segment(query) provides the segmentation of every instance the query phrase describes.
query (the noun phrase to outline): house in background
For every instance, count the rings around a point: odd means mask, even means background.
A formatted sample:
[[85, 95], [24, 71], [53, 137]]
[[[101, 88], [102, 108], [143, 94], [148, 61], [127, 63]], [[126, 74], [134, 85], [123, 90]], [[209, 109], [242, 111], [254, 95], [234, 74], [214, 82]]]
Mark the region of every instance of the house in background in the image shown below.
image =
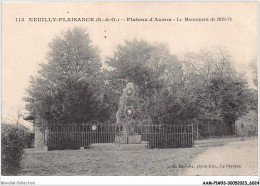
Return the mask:
[[256, 112], [255, 111], [251, 111], [245, 115], [241, 116], [235, 123], [236, 129], [236, 134], [240, 136], [254, 136], [258, 134], [257, 132], [258, 130], [258, 116]]

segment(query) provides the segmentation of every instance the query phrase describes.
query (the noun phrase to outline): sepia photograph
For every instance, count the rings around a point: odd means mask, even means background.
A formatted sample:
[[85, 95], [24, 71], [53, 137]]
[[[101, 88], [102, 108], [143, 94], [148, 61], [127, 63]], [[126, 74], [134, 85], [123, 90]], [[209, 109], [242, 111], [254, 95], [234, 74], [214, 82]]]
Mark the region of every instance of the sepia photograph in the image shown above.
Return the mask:
[[[181, 179], [178, 183], [190, 183], [186, 176], [201, 180], [193, 183], [208, 185], [259, 185], [258, 172], [258, 12], [258, 2], [155, 2], [61, 2], [2, 2], [1, 61], [1, 185], [19, 184], [32, 185], [51, 183], [56, 184], [70, 184], [64, 180], [80, 177], [74, 184], [90, 184], [87, 180], [95, 176], [108, 176], [115, 180], [121, 176], [128, 176], [126, 180], [138, 178], [171, 179], [167, 184], [176, 184], [173, 179]], [[243, 180], [235, 177], [229, 179], [222, 176], [243, 176]], [[124, 181], [125, 185], [133, 182]], [[56, 180], [55, 176], [63, 176]], [[213, 176], [221, 176], [219, 180]], [[104, 184], [113, 183], [108, 181]]]

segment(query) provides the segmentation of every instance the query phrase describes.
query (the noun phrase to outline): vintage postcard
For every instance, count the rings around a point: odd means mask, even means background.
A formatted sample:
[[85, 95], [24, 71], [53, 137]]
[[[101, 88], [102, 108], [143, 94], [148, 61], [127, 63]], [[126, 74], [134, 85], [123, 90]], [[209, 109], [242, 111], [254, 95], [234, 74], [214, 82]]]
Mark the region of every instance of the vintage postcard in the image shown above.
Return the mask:
[[1, 14], [2, 18], [1, 99], [1, 184], [24, 184], [29, 185], [48, 184], [173, 184], [234, 185], [259, 185], [258, 172], [258, 12], [258, 2], [155, 2], [137, 2], [3, 2]]

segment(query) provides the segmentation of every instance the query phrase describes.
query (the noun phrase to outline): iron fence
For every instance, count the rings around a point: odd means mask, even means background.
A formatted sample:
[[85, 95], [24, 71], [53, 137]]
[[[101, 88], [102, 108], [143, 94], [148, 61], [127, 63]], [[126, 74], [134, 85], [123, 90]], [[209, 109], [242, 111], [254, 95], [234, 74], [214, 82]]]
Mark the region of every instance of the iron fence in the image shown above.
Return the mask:
[[[47, 128], [46, 138], [48, 149], [76, 149], [82, 147], [88, 148], [90, 144], [95, 143], [115, 143], [116, 136], [120, 136], [122, 128], [115, 125], [104, 125], [100, 124], [96, 125], [86, 124], [75, 124], [63, 125], [49, 125]], [[135, 126], [136, 135], [141, 135], [141, 141], [148, 141], [148, 148], [169, 148], [188, 147], [192, 147], [194, 141], [193, 136], [193, 124], [186, 125], [174, 125], [170, 126], [156, 125], [151, 125]]]
[[113, 143], [115, 140], [116, 130], [117, 128], [113, 125], [94, 125], [97, 127], [93, 129], [93, 125], [87, 124], [70, 124], [68, 125], [49, 125], [47, 129], [47, 144], [48, 148], [53, 149], [75, 149], [80, 147], [84, 147], [87, 148], [92, 143]]

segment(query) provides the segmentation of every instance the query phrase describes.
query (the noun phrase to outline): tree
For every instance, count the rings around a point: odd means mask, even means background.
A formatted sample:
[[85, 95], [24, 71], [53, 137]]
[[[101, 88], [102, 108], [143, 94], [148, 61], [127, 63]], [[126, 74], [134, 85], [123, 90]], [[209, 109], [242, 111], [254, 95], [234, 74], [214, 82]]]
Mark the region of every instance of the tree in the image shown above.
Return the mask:
[[20, 106], [18, 109], [17, 107], [16, 115], [16, 119], [15, 117], [16, 122], [15, 122], [17, 125], [20, 124], [20, 119], [24, 116], [22, 112], [22, 108]]
[[76, 27], [72, 30], [68, 30], [60, 36], [55, 37], [49, 45], [50, 49], [46, 57], [47, 61], [41, 64], [37, 77], [31, 77], [30, 85], [27, 91], [28, 96], [24, 98], [27, 103], [27, 108], [31, 113], [47, 123], [78, 123], [87, 122], [93, 119], [103, 120], [107, 117], [106, 110], [108, 105], [103, 102], [104, 79], [101, 70], [101, 66], [100, 57], [97, 48], [93, 47], [89, 38], [89, 34], [85, 30]]
[[201, 113], [197, 118], [204, 119], [215, 119], [224, 121], [227, 128], [229, 134], [234, 134], [234, 125], [239, 116], [244, 114], [249, 111], [250, 94], [251, 90], [248, 88], [248, 84], [245, 79], [242, 75], [238, 73], [232, 65], [232, 60], [230, 56], [226, 52], [219, 48], [218, 49], [208, 50], [203, 50], [196, 54], [193, 53], [186, 55], [185, 62], [186, 69], [191, 79], [191, 83], [201, 88], [198, 95], [198, 100], [199, 98], [201, 104], [197, 105], [200, 107]]
[[178, 63], [176, 56], [170, 54], [170, 52], [166, 45], [162, 44], [152, 44], [147, 42], [143, 40], [134, 40], [130, 41], [125, 41], [125, 43], [117, 46], [113, 57], [106, 60], [106, 64], [109, 68], [106, 72], [107, 85], [110, 87], [109, 93], [109, 97], [113, 97], [116, 105], [118, 105], [118, 101], [122, 91], [125, 86], [128, 82], [134, 83], [138, 88], [139, 92], [139, 96], [140, 102], [145, 103], [149, 102], [154, 93], [160, 90], [165, 82], [164, 83], [165, 78], [164, 78], [166, 71], [166, 67]]
[[224, 122], [228, 134], [234, 133], [234, 124], [238, 117], [244, 114], [253, 108], [256, 108], [256, 104], [252, 90], [248, 89], [248, 84], [243, 76], [237, 73], [232, 66], [232, 59], [226, 52], [221, 49], [213, 50], [202, 50], [197, 53], [189, 53], [185, 55], [180, 66], [175, 65], [173, 69], [167, 68], [167, 72], [164, 77], [164, 86], [156, 93], [151, 101], [149, 108], [150, 114], [154, 122], [168, 125], [172, 125], [177, 123], [195, 119], [200, 120], [218, 120]]
[[113, 84], [115, 82], [120, 82], [124, 85], [119, 88], [123, 88], [127, 82], [131, 82], [138, 86], [142, 95], [151, 96], [154, 92], [154, 90], [161, 89], [163, 82], [163, 76], [165, 69], [166, 65], [177, 60], [175, 56], [171, 55], [166, 45], [162, 44], [151, 44], [143, 40], [135, 40], [131, 41], [125, 41], [125, 45], [118, 45], [115, 52], [113, 57], [107, 59], [106, 63], [112, 70], [108, 72], [109, 83]]
[[226, 125], [229, 134], [234, 134], [235, 130], [235, 122], [238, 118], [246, 113], [250, 110], [248, 105], [250, 98], [249, 94], [249, 90], [247, 86], [247, 82], [240, 77], [234, 77], [227, 79], [220, 78], [216, 78], [212, 79], [210, 84], [207, 88], [208, 91], [215, 106], [215, 110], [219, 110], [220, 116]]
[[258, 72], [257, 59], [255, 59], [251, 61], [250, 64], [250, 68], [252, 77], [252, 81], [255, 87], [257, 88], [258, 86]]

